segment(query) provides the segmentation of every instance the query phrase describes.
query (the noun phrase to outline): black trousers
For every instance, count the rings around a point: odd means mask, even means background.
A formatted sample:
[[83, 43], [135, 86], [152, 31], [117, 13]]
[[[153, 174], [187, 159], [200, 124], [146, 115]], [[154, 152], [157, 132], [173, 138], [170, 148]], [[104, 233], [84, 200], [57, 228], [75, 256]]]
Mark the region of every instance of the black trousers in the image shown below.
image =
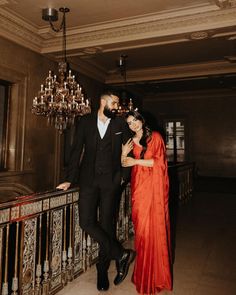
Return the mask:
[[[110, 260], [120, 258], [124, 250], [122, 246], [116, 238], [116, 227], [117, 207], [119, 204], [120, 182], [115, 180], [112, 181], [110, 174], [105, 174], [101, 175], [96, 175], [92, 186], [86, 187], [80, 186], [79, 209], [80, 227], [85, 230], [94, 240], [98, 242], [100, 247], [99, 254], [99, 261], [97, 265], [98, 270], [103, 271], [107, 271], [110, 264]], [[98, 214], [98, 208], [99, 210], [99, 217]]]

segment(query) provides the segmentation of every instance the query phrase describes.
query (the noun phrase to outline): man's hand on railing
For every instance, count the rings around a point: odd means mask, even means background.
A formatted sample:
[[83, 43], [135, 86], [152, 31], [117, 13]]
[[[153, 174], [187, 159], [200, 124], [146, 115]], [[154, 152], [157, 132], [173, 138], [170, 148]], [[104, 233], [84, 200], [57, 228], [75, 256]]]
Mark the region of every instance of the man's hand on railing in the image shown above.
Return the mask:
[[65, 182], [60, 184], [55, 188], [57, 189], [66, 191], [71, 185], [71, 183], [69, 182]]

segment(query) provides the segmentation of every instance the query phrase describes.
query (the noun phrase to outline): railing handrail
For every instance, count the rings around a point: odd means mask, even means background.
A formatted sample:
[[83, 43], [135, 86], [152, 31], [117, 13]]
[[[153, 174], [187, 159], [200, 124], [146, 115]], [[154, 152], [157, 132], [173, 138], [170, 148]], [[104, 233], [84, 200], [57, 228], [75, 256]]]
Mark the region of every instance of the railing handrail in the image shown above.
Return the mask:
[[68, 191], [58, 190], [50, 190], [43, 192], [37, 192], [27, 195], [14, 197], [14, 199], [6, 200], [2, 201], [0, 204], [0, 209], [10, 208], [14, 206], [18, 206], [26, 202], [32, 201], [37, 201], [42, 200], [47, 198], [56, 196], [61, 195], [72, 193], [79, 190], [78, 186], [73, 188], [66, 190]]
[[[99, 246], [93, 239], [80, 228], [79, 223], [79, 187], [66, 190], [55, 190], [18, 197], [15, 200], [3, 203], [0, 208], [0, 294], [5, 295], [13, 294], [26, 295], [30, 294], [35, 295], [45, 295], [54, 294], [96, 262], [98, 258]], [[118, 240], [123, 243], [133, 232], [131, 217], [130, 190], [127, 186], [122, 193], [116, 229]]]
[[41, 213], [70, 204], [78, 201], [79, 197], [79, 188], [73, 188], [66, 191], [60, 190], [56, 190], [49, 191], [42, 193], [36, 193], [32, 195], [21, 196], [16, 198], [16, 200], [11, 201], [0, 204], [0, 225], [17, 221], [23, 220]]

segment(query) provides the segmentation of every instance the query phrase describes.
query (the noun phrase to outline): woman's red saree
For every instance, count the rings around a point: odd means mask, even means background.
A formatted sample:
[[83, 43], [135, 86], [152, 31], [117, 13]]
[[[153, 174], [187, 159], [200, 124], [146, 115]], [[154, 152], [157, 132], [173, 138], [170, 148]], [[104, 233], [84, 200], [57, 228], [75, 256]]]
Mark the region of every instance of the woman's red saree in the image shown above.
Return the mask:
[[[169, 184], [167, 166], [164, 143], [160, 134], [153, 131], [151, 140], [148, 144], [144, 159], [154, 159], [154, 167], [145, 167], [137, 165], [132, 168], [131, 186], [132, 198], [132, 216], [135, 232], [135, 248], [137, 253], [132, 280], [135, 285], [138, 292], [142, 294], [154, 294], [159, 292], [164, 289], [170, 291], [172, 287], [170, 241], [170, 225], [168, 203], [168, 198]], [[134, 144], [134, 154], [135, 158], [139, 158], [142, 147]]]

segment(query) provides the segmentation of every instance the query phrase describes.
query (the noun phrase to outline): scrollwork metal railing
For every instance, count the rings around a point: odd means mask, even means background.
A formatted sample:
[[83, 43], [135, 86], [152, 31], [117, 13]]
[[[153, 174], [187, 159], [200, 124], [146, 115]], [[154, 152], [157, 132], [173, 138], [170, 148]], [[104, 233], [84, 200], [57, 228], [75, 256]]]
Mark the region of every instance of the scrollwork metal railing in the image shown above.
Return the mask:
[[[20, 197], [14, 200], [0, 204], [0, 282], [1, 290], [0, 294], [5, 295], [11, 294], [28, 295], [43, 295], [55, 293], [62, 288], [69, 282], [87, 270], [96, 260], [98, 256], [98, 244], [89, 237], [79, 226], [79, 212], [78, 203], [79, 193], [78, 189], [71, 189], [66, 192], [62, 191], [50, 192], [30, 196]], [[119, 240], [123, 242], [128, 239], [132, 232], [131, 212], [130, 203], [130, 191], [129, 186], [125, 188], [122, 194], [120, 205], [119, 215], [117, 223], [117, 232]]]

